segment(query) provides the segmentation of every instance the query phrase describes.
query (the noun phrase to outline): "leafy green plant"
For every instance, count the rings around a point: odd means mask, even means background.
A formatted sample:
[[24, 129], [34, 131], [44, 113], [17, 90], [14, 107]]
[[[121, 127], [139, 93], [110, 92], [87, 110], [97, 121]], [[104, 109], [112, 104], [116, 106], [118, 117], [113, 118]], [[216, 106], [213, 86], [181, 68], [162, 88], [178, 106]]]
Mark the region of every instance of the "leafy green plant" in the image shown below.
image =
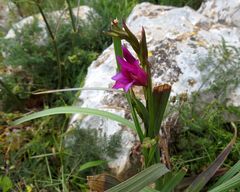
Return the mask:
[[7, 192], [11, 190], [13, 186], [12, 182], [9, 177], [5, 176], [0, 176], [0, 190], [1, 188], [3, 192]]

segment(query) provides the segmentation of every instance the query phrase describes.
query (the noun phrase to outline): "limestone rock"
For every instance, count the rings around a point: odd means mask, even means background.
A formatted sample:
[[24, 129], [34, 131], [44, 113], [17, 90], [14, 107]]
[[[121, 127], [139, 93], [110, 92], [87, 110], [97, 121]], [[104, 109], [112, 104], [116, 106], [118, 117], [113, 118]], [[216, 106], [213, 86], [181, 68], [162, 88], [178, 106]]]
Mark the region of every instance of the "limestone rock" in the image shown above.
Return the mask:
[[224, 23], [226, 25], [234, 25], [238, 27], [240, 27], [240, 2], [237, 0], [211, 0], [213, 1], [208, 1], [199, 9], [199, 13], [200, 13], [206, 16], [211, 20], [216, 23], [216, 22], [220, 23]]
[[[45, 21], [44, 23], [42, 16], [39, 14], [35, 14], [37, 15], [27, 17], [16, 23], [12, 26], [12, 29], [10, 29], [5, 37], [6, 38], [14, 38], [15, 36], [15, 34], [14, 30], [16, 30], [21, 31], [21, 30], [24, 26], [24, 25], [33, 23], [35, 17], [39, 22], [39, 28], [40, 26], [43, 30], [43, 35], [42, 33], [43, 40], [47, 33], [45, 26]], [[87, 21], [88, 15], [94, 13], [93, 9], [87, 6], [78, 6], [80, 7], [73, 8], [73, 13], [75, 17], [79, 20]], [[69, 13], [67, 10], [63, 10], [59, 11], [55, 11], [47, 14], [48, 18], [50, 18], [63, 22], [70, 22], [70, 18]]]
[[[200, 60], [208, 57], [209, 48], [221, 44], [222, 38], [230, 45], [240, 46], [240, 32], [238, 18], [239, 12], [238, 8], [240, 4], [238, 0], [209, 0], [202, 5], [198, 12], [188, 7], [178, 8], [155, 5], [148, 3], [142, 3], [137, 5], [133, 10], [127, 20], [127, 24], [134, 33], [140, 36], [142, 25], [145, 29], [149, 51], [153, 53], [150, 59], [153, 67], [153, 80], [155, 85], [163, 83], [168, 83], [172, 84], [172, 96], [183, 93], [190, 94], [195, 91], [198, 91], [200, 87], [205, 88], [209, 88], [209, 83], [203, 84], [202, 74], [197, 65]], [[136, 141], [136, 134], [132, 131], [115, 122], [101, 118], [97, 119], [90, 116], [74, 115], [72, 122], [80, 121], [79, 128], [95, 128], [109, 136], [121, 130], [123, 134], [122, 146], [123, 144], [122, 153], [119, 154], [119, 159], [111, 161], [110, 166], [119, 174], [126, 170], [131, 149]], [[92, 91], [81, 91], [79, 106], [84, 107], [95, 108], [113, 112], [129, 119], [128, 107], [125, 100], [121, 93], [105, 91]], [[116, 72], [116, 63], [114, 55], [113, 46], [109, 46], [89, 68], [84, 87], [94, 87], [111, 88], [114, 82], [110, 79]], [[238, 99], [240, 95], [240, 87], [229, 94], [229, 102], [236, 106], [240, 106], [240, 100]], [[225, 19], [227, 22], [220, 22]]]

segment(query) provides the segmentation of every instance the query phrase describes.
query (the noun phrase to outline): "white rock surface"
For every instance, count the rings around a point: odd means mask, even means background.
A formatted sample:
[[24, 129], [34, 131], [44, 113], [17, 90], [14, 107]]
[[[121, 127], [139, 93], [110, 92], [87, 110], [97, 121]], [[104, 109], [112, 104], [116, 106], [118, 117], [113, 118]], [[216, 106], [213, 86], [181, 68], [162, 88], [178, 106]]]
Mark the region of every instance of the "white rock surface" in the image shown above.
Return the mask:
[[[6, 38], [14, 38], [15, 36], [15, 30], [21, 31], [22, 28], [27, 24], [31, 24], [34, 20], [34, 18], [37, 18], [39, 22], [39, 26], [43, 29], [43, 35], [42, 33], [43, 39], [46, 37], [47, 31], [46, 33], [45, 23], [43, 20], [42, 16], [39, 14], [35, 14], [37, 15], [27, 17], [16, 23], [12, 26], [12, 29], [10, 29], [5, 37]], [[93, 9], [87, 6], [78, 6], [80, 7], [73, 8], [73, 12], [74, 16], [76, 16], [78, 20], [81, 20], [86, 21], [88, 17], [89, 14], [93, 13]], [[61, 11], [55, 11], [47, 14], [48, 18], [51, 18], [61, 22], [70, 22], [70, 18], [68, 10], [63, 10]]]
[[[202, 84], [202, 79], [201, 74], [197, 66], [199, 59], [208, 57], [208, 49], [214, 45], [221, 44], [222, 37], [227, 41], [229, 45], [240, 46], [239, 10], [240, 0], [209, 0], [200, 7], [199, 11], [195, 11], [188, 7], [177, 8], [155, 5], [148, 3], [142, 3], [136, 6], [127, 20], [127, 24], [134, 33], [140, 35], [142, 26], [145, 28], [149, 50], [154, 54], [151, 59], [153, 67], [153, 79], [155, 85], [168, 82], [172, 84], [172, 95], [183, 93], [190, 93], [198, 90]], [[99, 118], [99, 121], [94, 117], [75, 115], [71, 122], [80, 121], [80, 128], [96, 128], [110, 136], [121, 129], [123, 131], [122, 152], [117, 160], [113, 160], [110, 164], [110, 167], [114, 168], [118, 174], [125, 170], [130, 151], [136, 139], [136, 135], [131, 131], [117, 123], [109, 120]], [[96, 87], [111, 88], [114, 82], [110, 79], [115, 73], [116, 65], [113, 48], [112, 45], [101, 54], [97, 60], [93, 62], [89, 68], [84, 87]], [[81, 106], [100, 109], [113, 112], [126, 117], [129, 117], [126, 102], [120, 93], [113, 93], [105, 91], [83, 91], [79, 97]], [[240, 88], [237, 88], [230, 99], [230, 101], [233, 105], [240, 106], [240, 100], [238, 99], [240, 95]], [[205, 83], [205, 87], [210, 86]], [[190, 81], [195, 83], [189, 83]]]
[[215, 0], [211, 1], [207, 1], [199, 10], [199, 14], [200, 13], [210, 18], [216, 23], [216, 22], [225, 24], [230, 25], [234, 25], [240, 27], [240, 4], [239, 0]]

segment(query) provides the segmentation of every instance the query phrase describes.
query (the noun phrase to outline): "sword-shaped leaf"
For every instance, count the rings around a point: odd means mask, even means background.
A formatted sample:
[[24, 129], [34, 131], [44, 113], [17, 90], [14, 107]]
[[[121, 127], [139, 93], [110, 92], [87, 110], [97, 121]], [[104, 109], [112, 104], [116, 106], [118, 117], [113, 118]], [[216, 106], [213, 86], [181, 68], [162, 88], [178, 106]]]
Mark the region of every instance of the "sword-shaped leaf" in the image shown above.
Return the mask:
[[16, 125], [28, 121], [42, 117], [51, 115], [62, 114], [71, 114], [80, 113], [88, 115], [94, 115], [104, 117], [120, 123], [123, 125], [127, 126], [135, 130], [135, 127], [133, 123], [118, 115], [105, 111], [96, 109], [86, 108], [77, 107], [71, 106], [66, 106], [64, 107], [58, 107], [50, 109], [45, 110], [31, 114], [16, 120], [11, 124]]
[[105, 192], [138, 192], [145, 187], [152, 183], [165, 174], [170, 171], [166, 168], [166, 166], [165, 165], [158, 163], [159, 164], [155, 164], [145, 169], [139, 173], [129, 179], [110, 189]]
[[164, 114], [165, 111], [168, 103], [168, 101], [170, 94], [171, 90], [171, 86], [167, 84], [164, 84], [153, 88], [153, 99], [154, 107], [153, 105], [154, 111], [154, 134], [158, 134], [160, 129]]

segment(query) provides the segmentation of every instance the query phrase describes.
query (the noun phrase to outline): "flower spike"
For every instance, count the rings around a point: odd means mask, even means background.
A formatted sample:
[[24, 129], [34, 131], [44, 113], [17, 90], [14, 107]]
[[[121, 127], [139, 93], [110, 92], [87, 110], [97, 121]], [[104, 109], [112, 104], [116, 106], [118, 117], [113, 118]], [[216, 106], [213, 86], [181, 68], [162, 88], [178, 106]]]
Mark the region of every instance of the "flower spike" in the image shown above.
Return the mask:
[[116, 81], [116, 82], [113, 87], [114, 88], [116, 89], [123, 88], [125, 92], [129, 92], [128, 91], [133, 85], [142, 86], [147, 86], [147, 73], [140, 67], [139, 62], [130, 52], [126, 47], [127, 46], [122, 46], [123, 54], [123, 58], [118, 56], [117, 59], [120, 66], [120, 72], [111, 78]]

